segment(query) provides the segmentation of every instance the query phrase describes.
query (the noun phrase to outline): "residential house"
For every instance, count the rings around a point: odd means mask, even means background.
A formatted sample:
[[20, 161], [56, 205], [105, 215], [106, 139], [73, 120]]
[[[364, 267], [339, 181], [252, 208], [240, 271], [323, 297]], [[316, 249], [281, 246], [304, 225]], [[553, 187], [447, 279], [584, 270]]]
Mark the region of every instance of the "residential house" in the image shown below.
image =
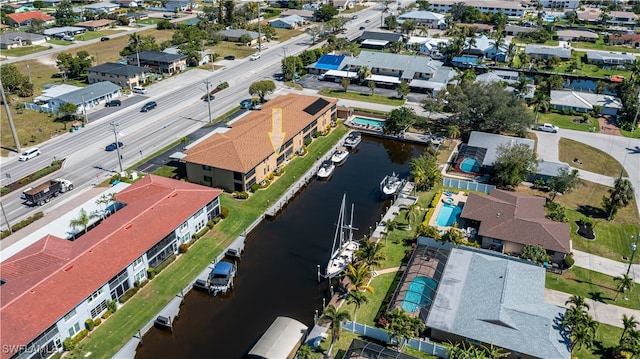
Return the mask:
[[566, 255], [571, 253], [572, 247], [570, 233], [570, 227], [568, 223], [554, 221], [546, 217], [546, 198], [497, 189], [493, 188], [488, 195], [476, 193], [470, 193], [465, 203], [460, 216], [468, 225], [477, 229], [476, 241], [481, 243], [481, 247], [503, 253], [512, 253], [519, 254], [526, 244], [539, 246], [546, 250], [550, 257], [552, 263], [561, 263]]
[[407, 41], [406, 45], [408, 49], [412, 49], [416, 46], [419, 46], [419, 53], [432, 57], [433, 59], [440, 60], [442, 59], [441, 55], [439, 52], [439, 46], [445, 45], [451, 40], [448, 38], [440, 38], [418, 37], [410, 37]]
[[[287, 94], [273, 99], [263, 105], [260, 111], [252, 111], [246, 116], [234, 122], [231, 127], [218, 132], [187, 148], [183, 160], [186, 164], [187, 177], [189, 181], [213, 187], [218, 187], [230, 192], [239, 191], [247, 191], [256, 184], [260, 186], [265, 185], [268, 177], [296, 153], [303, 149], [305, 140], [310, 139], [316, 132], [326, 130], [336, 119], [337, 100], [313, 96], [294, 94]], [[275, 150], [269, 135], [272, 130], [272, 116], [280, 117], [284, 137], [282, 146]]]
[[[340, 71], [345, 65], [345, 60], [346, 56], [342, 55], [323, 54], [316, 62], [308, 66], [309, 73], [316, 74], [325, 74], [330, 71], [335, 72], [342, 72]], [[347, 77], [345, 76], [339, 76], [342, 77]], [[331, 73], [328, 74], [331, 75]]]
[[640, 47], [640, 34], [616, 34], [608, 36], [609, 43], [615, 45], [627, 45], [633, 47]]
[[192, 0], [170, 0], [163, 3], [166, 10], [167, 11], [171, 12], [180, 11], [185, 11], [189, 9], [197, 8], [198, 6], [197, 2]]
[[392, 43], [397, 42], [402, 42], [403, 38], [402, 34], [391, 32], [364, 31], [357, 40], [360, 45], [365, 48], [381, 49], [389, 47]]
[[541, 5], [544, 8], [551, 8], [556, 9], [560, 8], [565, 9], [575, 9], [579, 7], [580, 5], [580, 0], [538, 0]]
[[456, 28], [457, 27], [464, 28], [475, 29], [475, 33], [489, 33], [494, 30], [494, 26], [490, 24], [467, 23], [455, 23]]
[[510, 25], [506, 25], [505, 28], [505, 34], [508, 36], [516, 36], [520, 34], [533, 32], [538, 31], [538, 29], [534, 27], [528, 26]]
[[583, 11], [576, 11], [577, 17], [579, 21], [586, 23], [600, 23], [601, 21], [601, 10], [598, 8], [588, 7], [590, 8], [587, 8]]
[[[147, 270], [157, 267], [178, 253], [179, 245], [188, 241], [220, 213], [219, 196], [223, 191], [153, 175], [148, 175], [116, 194], [118, 210], [74, 241], [49, 234], [0, 263], [2, 275], [2, 290], [0, 294], [0, 339], [3, 344], [16, 348], [18, 352], [2, 351], [0, 358], [31, 358], [34, 353], [33, 348], [48, 349], [48, 353], [61, 349], [61, 343], [67, 338], [76, 336], [84, 327], [85, 321], [100, 318], [108, 309], [108, 301], [118, 301], [124, 293], [138, 283], [147, 280]], [[56, 224], [47, 228], [68, 227], [69, 219]]]
[[73, 36], [84, 33], [86, 30], [85, 28], [73, 26], [65, 26], [63, 27], [56, 27], [48, 28], [44, 30], [44, 35], [50, 37], [61, 38], [65, 36]]
[[[258, 39], [260, 34], [257, 32], [241, 29], [229, 29], [223, 30], [218, 32], [222, 37], [224, 41], [235, 42], [239, 42], [242, 35], [247, 34], [251, 37], [251, 41], [245, 44], [248, 46], [252, 46], [258, 44]], [[263, 34], [261, 41], [264, 42], [266, 41], [266, 38]]]
[[44, 21], [45, 25], [50, 25], [55, 22], [55, 18], [52, 16], [44, 13], [40, 11], [31, 11], [27, 12], [8, 14], [7, 16], [9, 20], [9, 25], [13, 27], [20, 27], [29, 25], [33, 19], [38, 19]]
[[49, 99], [44, 107], [48, 107], [51, 111], [56, 112], [59, 106], [65, 103], [71, 103], [77, 106], [80, 113], [84, 112], [88, 109], [100, 106], [112, 99], [120, 96], [120, 86], [108, 81], [94, 83], [89, 85], [53, 98]]
[[[147, 13], [139, 12], [128, 12], [124, 15], [129, 18], [129, 24], [131, 25], [136, 23], [136, 22], [140, 20], [144, 20], [149, 18], [149, 16]], [[196, 18], [192, 18], [199, 21], [201, 19]], [[186, 23], [188, 21], [186, 21], [182, 23]], [[188, 19], [191, 20], [193, 19]]]
[[505, 41], [501, 46], [497, 47], [495, 42], [496, 41], [484, 35], [473, 38], [475, 43], [470, 46], [471, 42], [471, 38], [467, 38], [465, 47], [463, 50], [463, 54], [467, 54], [501, 62], [505, 62], [508, 55], [508, 51], [510, 43], [509, 41]]
[[621, 65], [630, 64], [635, 62], [637, 58], [635, 54], [615, 52], [608, 52], [588, 50], [586, 52], [587, 63], [594, 64], [601, 66], [605, 65]]
[[[211, 51], [200, 51], [198, 52], [200, 60], [196, 63], [188, 63], [189, 66], [201, 66], [209, 63], [211, 59]], [[169, 54], [180, 55], [180, 49], [177, 47], [169, 47], [165, 49], [162, 51]]]
[[355, 2], [352, 0], [333, 0], [331, 3], [333, 4], [334, 8], [340, 11], [346, 10], [355, 7]]
[[418, 26], [424, 26], [433, 29], [441, 29], [446, 27], [445, 15], [427, 11], [412, 11], [401, 14], [397, 18], [397, 22], [400, 24], [407, 20], [411, 20], [415, 22]]
[[172, 75], [178, 72], [184, 71], [187, 67], [186, 58], [184, 55], [176, 54], [171, 54], [159, 51], [143, 51], [137, 54], [133, 54], [127, 57], [127, 63], [130, 65], [137, 65], [149, 68], [153, 73], [165, 75]]
[[598, 107], [600, 112], [598, 113], [605, 115], [616, 116], [618, 111], [623, 108], [621, 100], [617, 97], [609, 95], [584, 92], [577, 92], [569, 90], [551, 90], [550, 95], [550, 103], [553, 109], [579, 112], [584, 113], [589, 113], [593, 111]]
[[81, 27], [86, 29], [89, 31], [99, 31], [107, 28], [111, 26], [115, 21], [116, 20], [104, 19], [98, 19], [100, 20], [96, 20], [81, 22], [74, 24], [78, 27]]
[[[455, 248], [452, 244], [437, 242], [420, 236], [414, 255], [423, 253], [426, 261], [435, 261], [431, 254], [445, 258], [440, 261], [442, 269], [434, 267], [438, 279], [433, 297], [421, 312], [429, 313], [425, 322], [433, 341], [464, 345], [474, 344], [480, 347], [502, 348], [508, 359], [523, 359], [544, 358], [567, 359], [571, 358], [570, 344], [564, 331], [558, 324], [566, 311], [563, 307], [546, 303], [545, 298], [546, 270], [534, 263], [488, 251], [462, 246]], [[521, 233], [510, 233], [515, 236]]]
[[592, 31], [582, 30], [558, 30], [557, 32], [558, 40], [563, 41], [571, 41], [592, 42], [596, 42], [599, 38], [598, 34]]
[[630, 27], [635, 28], [637, 23], [638, 17], [635, 13], [626, 11], [609, 11], [609, 19], [607, 20], [607, 24], [614, 26]]
[[517, 144], [526, 146], [534, 150], [535, 141], [528, 139], [488, 133], [476, 131], [472, 131], [467, 144], [462, 144], [455, 161], [455, 168], [459, 170], [459, 166], [466, 158], [471, 157], [481, 166], [482, 172], [490, 172], [491, 169], [498, 156], [499, 149], [501, 146]]
[[123, 88], [131, 89], [136, 86], [142, 86], [147, 82], [150, 71], [149, 68], [123, 64], [107, 62], [87, 69], [87, 75], [89, 84], [105, 81], [108, 81], [116, 84]]
[[46, 37], [42, 35], [38, 34], [22, 32], [5, 32], [0, 34], [0, 49], [10, 49], [23, 46], [28, 46], [44, 44], [46, 43]]
[[268, 21], [269, 25], [274, 28], [289, 29], [295, 29], [304, 24], [305, 20], [301, 17], [297, 15], [291, 15], [284, 17], [276, 18]]
[[567, 60], [571, 58], [571, 48], [545, 46], [533, 44], [528, 44], [525, 49], [525, 53], [532, 58], [547, 59], [555, 56], [563, 60]]
[[315, 15], [314, 11], [310, 10], [288, 9], [280, 13], [280, 17], [285, 17], [293, 15], [296, 15], [301, 17], [307, 21], [310, 22], [315, 21]]
[[116, 10], [120, 8], [120, 5], [115, 3], [109, 2], [95, 2], [97, 3], [93, 3], [86, 5], [82, 6], [83, 11], [91, 11], [100, 14], [111, 14], [115, 12]]
[[45, 104], [50, 100], [58, 97], [73, 91], [81, 89], [81, 87], [72, 85], [64, 84], [44, 84], [42, 93], [38, 96], [33, 98], [33, 104]]
[[519, 94], [514, 86], [516, 84], [520, 82], [519, 73], [514, 71], [500, 70], [491, 71], [477, 75], [474, 82], [483, 83], [501, 83], [506, 85], [505, 90], [509, 91], [520, 96], [527, 101], [531, 100], [535, 93], [535, 86], [532, 84], [527, 84], [524, 94]]
[[61, 0], [42, 0], [45, 5], [45, 6], [50, 7], [56, 7], [63, 1]]
[[[501, 12], [509, 17], [522, 18], [527, 13], [527, 8], [519, 1], [487, 0], [464, 0], [465, 5], [478, 9], [483, 14], [496, 14]], [[429, 0], [430, 5], [429, 10], [441, 13], [449, 13], [456, 3], [460, 3], [460, 0]]]
[[116, 0], [113, 2], [117, 4], [121, 7], [126, 8], [135, 8], [143, 5], [145, 3], [135, 0]]
[[12, 4], [7, 4], [3, 5], [3, 8], [8, 11], [12, 11], [12, 13], [20, 13], [32, 11], [36, 10], [36, 8], [31, 4], [27, 4], [11, 3]]
[[571, 169], [569, 165], [565, 163], [559, 162], [554, 162], [542, 160], [538, 164], [536, 173], [529, 176], [526, 180], [526, 182], [534, 183], [537, 180], [543, 180], [546, 184], [553, 178], [557, 177], [561, 170], [565, 170], [569, 172]]

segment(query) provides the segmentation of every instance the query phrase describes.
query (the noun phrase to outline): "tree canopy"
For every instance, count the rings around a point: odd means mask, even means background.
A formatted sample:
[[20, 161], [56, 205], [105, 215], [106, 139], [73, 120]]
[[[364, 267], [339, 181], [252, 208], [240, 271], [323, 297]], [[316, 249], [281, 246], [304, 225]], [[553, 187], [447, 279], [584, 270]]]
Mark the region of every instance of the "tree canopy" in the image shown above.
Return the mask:
[[525, 144], [515, 143], [513, 144], [502, 144], [498, 146], [497, 153], [497, 157], [493, 165], [491, 176], [491, 182], [501, 188], [505, 188], [510, 189], [515, 187], [525, 180], [528, 176], [536, 172], [538, 164], [537, 156], [534, 150]]
[[21, 74], [15, 66], [10, 64], [7, 64], [0, 67], [0, 78], [2, 81], [2, 85], [7, 93], [14, 93], [21, 97], [28, 97], [33, 95], [33, 85], [29, 82], [29, 78], [25, 75]]
[[66, 78], [78, 78], [84, 73], [86, 69], [92, 66], [93, 59], [87, 51], [78, 51], [75, 57], [68, 53], [60, 53], [57, 57], [56, 64], [59, 70], [64, 74]]
[[271, 80], [261, 80], [263, 81], [258, 81], [251, 84], [249, 88], [249, 94], [252, 96], [257, 96], [260, 98], [260, 102], [265, 102], [265, 97], [276, 89], [275, 83]]
[[57, 26], [73, 26], [76, 22], [76, 15], [73, 11], [73, 6], [71, 2], [67, 0], [63, 0], [56, 8], [55, 17], [55, 22]]
[[384, 134], [399, 133], [405, 130], [409, 127], [415, 123], [416, 114], [414, 110], [410, 107], [402, 106], [391, 111], [389, 118], [385, 121], [384, 128]]
[[325, 22], [331, 20], [334, 16], [338, 14], [338, 11], [334, 7], [332, 4], [327, 4], [322, 6], [317, 10], [316, 10], [314, 14], [317, 20], [320, 21]]

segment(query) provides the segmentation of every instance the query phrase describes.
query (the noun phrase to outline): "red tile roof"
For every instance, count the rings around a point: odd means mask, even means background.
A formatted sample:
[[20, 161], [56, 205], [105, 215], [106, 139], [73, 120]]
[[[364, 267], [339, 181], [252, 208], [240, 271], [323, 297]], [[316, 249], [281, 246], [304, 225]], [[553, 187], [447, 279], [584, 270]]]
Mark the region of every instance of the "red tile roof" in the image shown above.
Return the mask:
[[478, 231], [479, 235], [525, 245], [529, 244], [538, 245], [546, 249], [566, 254], [570, 253], [570, 226], [566, 223], [556, 222], [546, 218], [545, 199], [541, 197], [537, 197], [514, 192], [493, 189], [489, 196], [474, 193], [470, 193], [461, 213], [461, 218], [481, 221]]
[[36, 19], [36, 18], [45, 21], [50, 21], [55, 19], [54, 17], [39, 11], [29, 11], [31, 12], [17, 13], [7, 15], [9, 19], [16, 23], [21, 24], [27, 20]]
[[295, 94], [288, 94], [283, 96], [279, 96], [263, 105], [260, 111], [253, 111], [243, 118], [234, 123], [230, 131], [214, 135], [186, 151], [185, 161], [238, 172], [245, 173], [275, 152], [268, 133], [272, 131], [272, 124], [271, 117], [273, 108], [282, 108], [282, 129], [286, 134], [285, 143], [337, 103], [336, 99], [324, 98], [328, 103], [314, 115], [302, 111], [320, 98], [320, 97]]
[[[25, 345], [55, 323], [113, 277], [195, 213], [222, 193], [220, 190], [152, 175], [148, 175], [117, 195], [118, 201], [127, 205], [74, 242], [51, 236], [46, 236], [0, 265], [0, 277], [7, 281], [2, 286], [0, 292], [0, 341], [4, 345]], [[11, 354], [2, 350], [1, 358], [8, 358]]]

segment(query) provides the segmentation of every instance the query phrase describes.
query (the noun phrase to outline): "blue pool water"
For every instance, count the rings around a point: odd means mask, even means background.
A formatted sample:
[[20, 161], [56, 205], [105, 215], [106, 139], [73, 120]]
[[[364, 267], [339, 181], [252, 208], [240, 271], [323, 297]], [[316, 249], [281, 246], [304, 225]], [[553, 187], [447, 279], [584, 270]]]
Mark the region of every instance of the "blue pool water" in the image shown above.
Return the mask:
[[355, 116], [350, 122], [362, 125], [366, 125], [382, 127], [384, 126], [385, 121], [381, 120], [377, 120], [368, 118], [359, 117]]
[[436, 222], [438, 226], [444, 227], [453, 225], [453, 223], [458, 221], [458, 217], [462, 210], [460, 206], [445, 203], [441, 208], [436, 219]]
[[464, 172], [469, 173], [476, 173], [480, 172], [480, 166], [479, 162], [475, 158], [469, 157], [463, 160], [460, 165], [460, 169]]
[[432, 300], [431, 296], [436, 286], [436, 282], [431, 278], [419, 276], [413, 279], [410, 284], [402, 303], [402, 309], [408, 312], [416, 312], [422, 307], [430, 307]]

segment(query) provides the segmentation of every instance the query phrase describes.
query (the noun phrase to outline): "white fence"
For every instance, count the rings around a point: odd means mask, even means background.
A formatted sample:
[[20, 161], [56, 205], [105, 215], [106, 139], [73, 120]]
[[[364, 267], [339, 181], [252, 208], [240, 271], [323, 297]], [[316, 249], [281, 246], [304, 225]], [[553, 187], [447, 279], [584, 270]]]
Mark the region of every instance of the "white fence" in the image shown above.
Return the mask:
[[46, 112], [50, 113], [54, 113], [57, 112], [53, 109], [47, 106], [41, 106], [36, 104], [30, 103], [23, 103], [25, 109], [29, 109], [30, 110]]
[[[397, 342], [395, 338], [390, 338], [390, 334], [385, 330], [381, 328], [371, 327], [365, 324], [350, 322], [345, 322], [342, 327], [344, 330], [387, 343], [396, 344]], [[448, 359], [447, 348], [444, 346], [431, 342], [428, 340], [423, 340], [412, 338], [407, 341], [406, 346], [438, 357]]]
[[477, 182], [463, 180], [459, 179], [447, 178], [443, 178], [443, 185], [447, 187], [452, 187], [467, 190], [479, 191], [480, 192], [489, 193], [491, 189], [495, 188], [495, 186]]

